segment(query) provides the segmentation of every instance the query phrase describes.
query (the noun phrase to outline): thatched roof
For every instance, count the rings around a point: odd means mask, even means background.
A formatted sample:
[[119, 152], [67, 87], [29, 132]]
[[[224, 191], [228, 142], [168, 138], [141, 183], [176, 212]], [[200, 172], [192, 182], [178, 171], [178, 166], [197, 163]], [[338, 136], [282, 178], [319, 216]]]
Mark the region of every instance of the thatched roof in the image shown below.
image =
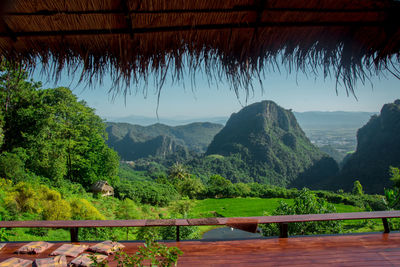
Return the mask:
[[25, 64], [31, 68], [40, 60], [46, 69], [54, 74], [65, 67], [73, 72], [77, 66], [83, 66], [82, 79], [89, 81], [101, 80], [104, 74], [110, 72], [115, 82], [123, 81], [128, 85], [153, 76], [162, 84], [167, 73], [173, 75], [172, 79], [182, 79], [183, 70], [194, 76], [200, 69], [211, 80], [227, 79], [236, 90], [242, 87], [249, 90], [252, 81], [265, 71], [276, 71], [282, 63], [288, 71], [302, 71], [310, 75], [322, 70], [324, 76], [331, 75], [352, 92], [355, 79], [366, 79], [388, 68], [397, 75], [400, 59], [400, 2], [393, 0], [232, 0], [217, 1], [201, 0], [67, 0], [10, 0], [3, 8], [3, 14], [0, 18], [0, 55], [11, 61]]
[[110, 186], [107, 181], [103, 181], [102, 180], [98, 181], [90, 187], [93, 192], [114, 192], [114, 191], [113, 187]]

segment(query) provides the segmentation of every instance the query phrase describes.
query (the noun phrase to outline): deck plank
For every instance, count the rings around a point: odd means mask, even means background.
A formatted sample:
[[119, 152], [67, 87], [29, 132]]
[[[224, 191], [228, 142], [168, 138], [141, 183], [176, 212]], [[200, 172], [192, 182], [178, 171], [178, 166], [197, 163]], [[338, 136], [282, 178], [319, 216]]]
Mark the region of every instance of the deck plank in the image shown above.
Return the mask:
[[[286, 239], [273, 238], [269, 239], [260, 239], [229, 241], [195, 241], [167, 242], [167, 246], [177, 246], [185, 253], [178, 259], [179, 266], [295, 266], [319, 266], [323, 265], [346, 266], [400, 266], [400, 233], [393, 233], [387, 234], [370, 234], [348, 235], [319, 236], [294, 237]], [[45, 258], [54, 250], [58, 248], [62, 243], [58, 243], [43, 253], [36, 255], [17, 255], [12, 253], [25, 243], [19, 242], [15, 243], [9, 243], [0, 252], [0, 261], [13, 256], [30, 259]], [[135, 242], [123, 242], [126, 246], [125, 251], [129, 254], [136, 252], [141, 243]], [[80, 244], [94, 244], [89, 242], [80, 242]], [[117, 266], [114, 261], [109, 266]], [[108, 257], [111, 261], [113, 256]]]

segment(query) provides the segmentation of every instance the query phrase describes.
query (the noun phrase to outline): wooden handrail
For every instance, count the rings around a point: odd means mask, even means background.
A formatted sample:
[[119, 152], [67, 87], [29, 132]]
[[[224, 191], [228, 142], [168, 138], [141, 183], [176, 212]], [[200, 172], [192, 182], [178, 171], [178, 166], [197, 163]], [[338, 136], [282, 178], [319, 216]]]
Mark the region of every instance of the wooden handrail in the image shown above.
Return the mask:
[[239, 221], [244, 223], [247, 221], [256, 221], [260, 224], [273, 223], [290, 223], [297, 222], [320, 221], [343, 220], [371, 219], [394, 218], [400, 218], [400, 211], [394, 211], [359, 212], [343, 213], [312, 214], [300, 215], [288, 215], [268, 216], [246, 217], [201, 218], [193, 219], [168, 219], [146, 220], [141, 219], [137, 220], [87, 220], [41, 221], [0, 221], [0, 228], [65, 228], [76, 227], [80, 228], [99, 227], [139, 227], [162, 226], [194, 226], [217, 225], [225, 225], [232, 221]]
[[97, 220], [53, 221], [0, 221], [0, 228], [69, 228], [71, 232], [71, 241], [78, 241], [78, 228], [117, 227], [141, 227], [164, 226], [176, 226], [179, 233], [179, 226], [197, 226], [218, 225], [241, 224], [256, 224], [279, 223], [281, 231], [280, 237], [288, 237], [287, 224], [297, 222], [327, 221], [340, 220], [375, 219], [382, 219], [386, 234], [390, 231], [387, 221], [388, 218], [400, 218], [400, 211], [394, 211], [359, 212], [349, 213], [339, 213], [317, 214], [295, 215], [264, 216], [252, 217], [209, 218], [187, 219], [170, 219], [148, 220]]

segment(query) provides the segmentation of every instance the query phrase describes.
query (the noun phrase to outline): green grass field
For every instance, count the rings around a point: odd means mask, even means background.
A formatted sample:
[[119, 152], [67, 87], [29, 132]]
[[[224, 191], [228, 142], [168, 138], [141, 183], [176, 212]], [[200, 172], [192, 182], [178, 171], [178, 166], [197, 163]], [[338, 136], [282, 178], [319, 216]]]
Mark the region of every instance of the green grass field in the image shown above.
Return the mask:
[[240, 217], [259, 216], [263, 216], [264, 212], [272, 213], [279, 205], [280, 201], [286, 202], [289, 204], [293, 204], [293, 199], [271, 198], [272, 199], [250, 198], [227, 198], [225, 199], [208, 199], [200, 200], [196, 201], [191, 213], [191, 217], [212, 217], [216, 216], [231, 217]]
[[[189, 216], [193, 218], [222, 216], [220, 217], [240, 217], [263, 216], [265, 212], [272, 214], [275, 209], [279, 206], [280, 201], [283, 201], [289, 204], [293, 204], [294, 200], [292, 199], [272, 198], [268, 199], [254, 198], [229, 198], [225, 199], [211, 199], [197, 200]], [[374, 232], [383, 231], [383, 228], [381, 220], [352, 220], [352, 221], [343, 221], [343, 233]], [[364, 211], [361, 208], [349, 205], [339, 204], [332, 204], [335, 206], [337, 213], [352, 212], [357, 212]], [[217, 227], [213, 226], [200, 227], [202, 233]]]
[[[207, 199], [195, 201], [195, 205], [192, 210], [190, 216], [195, 218], [200, 217], [211, 217], [215, 216], [232, 217], [240, 217], [263, 216], [265, 212], [271, 214], [279, 205], [280, 201], [283, 201], [289, 204], [293, 204], [294, 200], [293, 199], [273, 198], [266, 199], [256, 198], [227, 198], [225, 199]], [[355, 212], [362, 211], [360, 208], [348, 205], [340, 204], [333, 204], [338, 212]]]
[[[194, 205], [189, 215], [190, 218], [213, 217], [217, 216], [224, 217], [239, 217], [262, 216], [267, 212], [268, 214], [272, 214], [282, 200], [290, 205], [294, 203], [294, 199], [272, 198], [268, 199], [254, 198], [228, 198], [226, 199], [214, 199], [194, 200]], [[9, 241], [26, 241], [45, 240], [50, 241], [69, 240], [69, 231], [61, 229], [55, 230], [51, 229], [48, 233], [43, 236], [32, 235], [27, 229], [15, 229], [10, 232]], [[383, 231], [383, 228], [381, 220], [356, 220], [352, 221], [343, 221], [343, 233], [374, 232]], [[343, 204], [334, 204], [337, 212], [358, 212], [363, 210], [357, 207]], [[126, 240], [126, 233], [125, 229], [116, 232], [118, 240]], [[201, 226], [199, 227], [201, 234], [216, 227], [214, 226]], [[128, 239], [134, 238], [133, 231], [132, 230]]]

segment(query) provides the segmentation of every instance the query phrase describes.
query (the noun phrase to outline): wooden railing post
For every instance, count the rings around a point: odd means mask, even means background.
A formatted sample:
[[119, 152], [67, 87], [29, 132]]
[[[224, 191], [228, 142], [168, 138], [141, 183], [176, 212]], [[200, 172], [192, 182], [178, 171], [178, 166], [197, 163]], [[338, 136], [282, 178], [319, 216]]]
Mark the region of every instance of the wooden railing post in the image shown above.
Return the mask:
[[390, 231], [390, 229], [387, 218], [382, 218], [382, 220], [384, 228], [384, 233], [389, 233]]
[[70, 236], [71, 242], [78, 242], [79, 240], [78, 241], [78, 236], [79, 228], [75, 227], [74, 228], [70, 228]]
[[176, 226], [176, 241], [179, 242], [180, 240], [180, 227], [178, 226]]
[[288, 238], [288, 223], [279, 223], [280, 235], [279, 237], [282, 238]]

